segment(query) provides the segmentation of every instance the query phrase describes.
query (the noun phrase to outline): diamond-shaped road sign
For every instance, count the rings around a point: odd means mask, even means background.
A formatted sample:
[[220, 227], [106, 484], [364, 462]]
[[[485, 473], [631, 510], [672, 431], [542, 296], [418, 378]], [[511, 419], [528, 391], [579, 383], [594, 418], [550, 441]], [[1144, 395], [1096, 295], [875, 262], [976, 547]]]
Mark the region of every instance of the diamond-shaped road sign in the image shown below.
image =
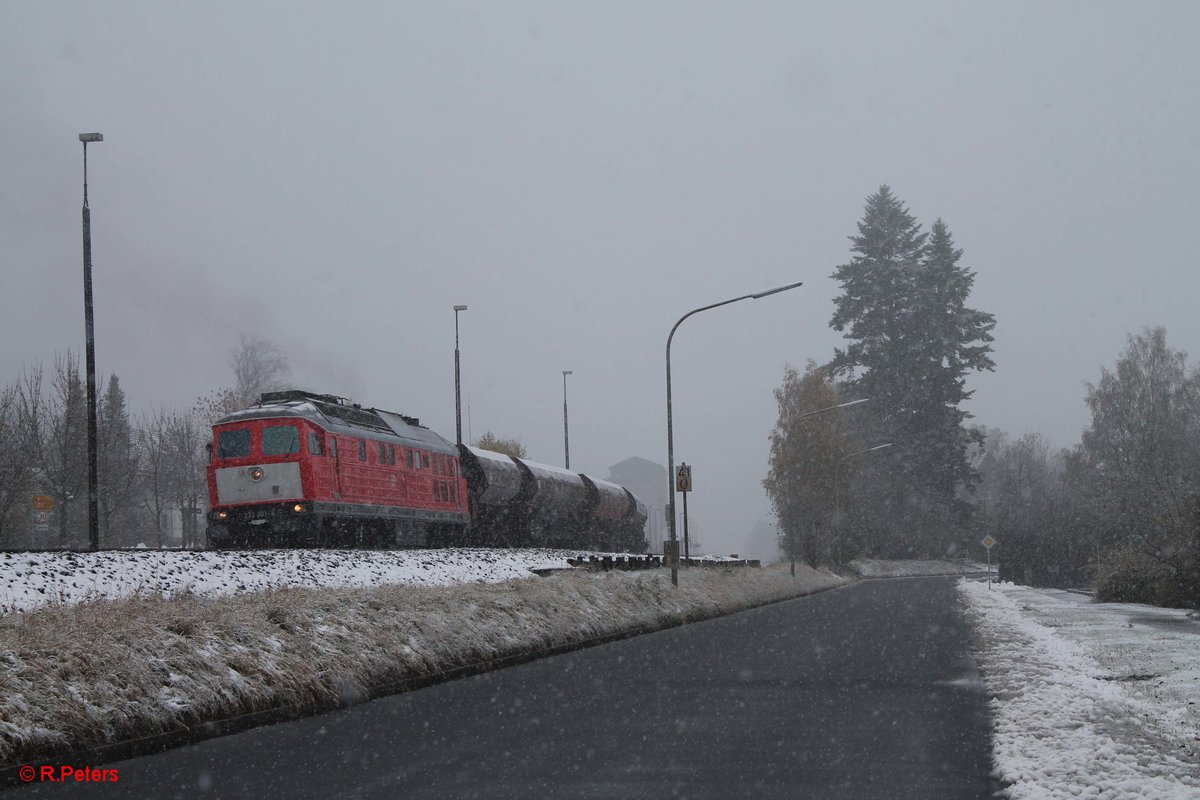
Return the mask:
[[982, 541], [983, 546], [989, 550], [996, 544], [996, 540], [992, 536], [988, 535]]

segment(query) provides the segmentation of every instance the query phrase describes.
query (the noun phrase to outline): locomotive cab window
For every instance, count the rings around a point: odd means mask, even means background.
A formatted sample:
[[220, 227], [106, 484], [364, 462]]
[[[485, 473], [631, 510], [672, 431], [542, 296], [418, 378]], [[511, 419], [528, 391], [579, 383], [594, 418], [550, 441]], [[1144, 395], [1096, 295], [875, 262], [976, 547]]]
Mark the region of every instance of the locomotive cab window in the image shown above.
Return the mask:
[[222, 431], [218, 434], [217, 451], [217, 458], [222, 459], [246, 457], [250, 454], [250, 430], [240, 429]]
[[310, 454], [319, 456], [324, 454], [322, 437], [319, 433], [310, 432], [308, 435], [308, 447]]
[[300, 451], [299, 435], [296, 427], [292, 425], [272, 426], [264, 428], [262, 434], [262, 452], [264, 456], [296, 453]]

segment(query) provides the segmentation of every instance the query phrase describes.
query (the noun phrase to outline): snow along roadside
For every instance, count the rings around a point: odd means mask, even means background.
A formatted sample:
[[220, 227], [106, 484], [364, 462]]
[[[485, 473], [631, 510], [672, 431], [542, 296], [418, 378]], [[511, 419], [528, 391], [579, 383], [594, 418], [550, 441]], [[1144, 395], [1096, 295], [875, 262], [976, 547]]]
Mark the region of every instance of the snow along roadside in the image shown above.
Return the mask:
[[[1011, 799], [1101, 797], [1110, 800], [1129, 798], [1200, 798], [1200, 769], [1195, 762], [1196, 735], [1193, 705], [1191, 725], [1182, 716], [1176, 684], [1194, 699], [1195, 671], [1193, 654], [1200, 653], [1200, 636], [1184, 633], [1157, 656], [1154, 652], [1170, 634], [1148, 628], [1135, 632], [1118, 610], [1100, 604], [1077, 606], [1013, 584], [996, 584], [990, 592], [985, 583], [963, 579], [958, 585], [975, 629], [975, 654], [992, 699], [994, 756], [998, 778], [1008, 786], [1007, 794]], [[1142, 686], [1144, 678], [1163, 680], [1161, 686]], [[1156, 674], [1134, 674], [1151, 667]], [[1124, 631], [1118, 645], [1113, 638]]]
[[242, 715], [287, 708], [290, 717], [351, 704], [381, 693], [379, 687], [403, 688], [486, 663], [707, 618], [840, 585], [847, 579], [801, 567], [794, 578], [785, 565], [769, 568], [685, 569], [676, 589], [665, 572], [568, 573], [489, 584], [473, 583], [430, 587], [390, 585], [367, 588], [283, 589], [221, 597], [136, 598], [57, 606], [0, 617], [0, 766], [39, 762], [140, 737], [161, 736]]

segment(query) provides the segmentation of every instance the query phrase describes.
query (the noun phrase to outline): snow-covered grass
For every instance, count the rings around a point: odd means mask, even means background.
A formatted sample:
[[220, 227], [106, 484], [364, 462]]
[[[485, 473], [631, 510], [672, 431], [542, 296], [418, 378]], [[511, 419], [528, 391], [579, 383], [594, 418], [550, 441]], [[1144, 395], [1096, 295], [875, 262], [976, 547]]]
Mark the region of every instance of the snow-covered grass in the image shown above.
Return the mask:
[[866, 559], [852, 561], [851, 566], [861, 577], [903, 577], [968, 574], [987, 571], [988, 567], [986, 563], [977, 563], [966, 561], [958, 561], [919, 559], [897, 560]]
[[169, 597], [182, 593], [211, 597], [280, 588], [361, 587], [389, 584], [442, 585], [474, 581], [497, 582], [528, 576], [536, 569], [567, 568], [567, 558], [599, 554], [547, 549], [454, 549], [390, 551], [292, 549], [218, 552], [148, 550], [84, 552], [0, 553], [0, 614], [55, 604], [130, 597]]
[[[682, 570], [679, 587], [672, 587], [667, 570], [600, 573], [579, 571], [490, 582], [494, 574], [480, 568], [478, 580], [432, 585], [375, 578], [376, 586], [248, 589], [248, 571], [266, 569], [262, 554], [248, 556], [238, 568], [226, 562], [221, 580], [200, 581], [194, 572], [174, 583], [128, 582], [140, 593], [116, 592], [117, 598], [61, 603], [0, 615], [0, 764], [15, 764], [262, 710], [282, 708], [325, 709], [361, 699], [378, 687], [424, 679], [462, 667], [634, 631], [700, 619], [837, 585], [846, 579], [804, 568], [791, 578], [786, 568], [718, 568]], [[450, 554], [413, 554], [374, 553], [345, 556], [359, 565], [343, 574], [360, 576], [362, 566], [406, 555], [437, 560]], [[296, 566], [338, 556], [290, 553]], [[269, 570], [277, 581], [287, 577], [273, 561]], [[179, 554], [179, 564], [211, 554]], [[75, 579], [71, 591], [89, 592]], [[543, 553], [542, 564], [558, 563]]]
[[963, 580], [958, 584], [976, 630], [976, 656], [992, 699], [996, 769], [1011, 798], [1200, 798], [1200, 626], [1181, 611], [1135, 605], [1092, 603], [1080, 595], [1002, 584]]

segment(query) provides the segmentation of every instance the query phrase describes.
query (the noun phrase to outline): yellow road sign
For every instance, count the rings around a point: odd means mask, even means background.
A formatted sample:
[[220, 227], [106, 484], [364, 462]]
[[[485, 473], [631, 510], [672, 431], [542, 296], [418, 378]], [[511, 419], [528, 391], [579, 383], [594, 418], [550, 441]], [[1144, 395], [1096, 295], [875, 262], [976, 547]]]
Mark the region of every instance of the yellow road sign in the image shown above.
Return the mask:
[[676, 490], [680, 492], [688, 492], [692, 491], [692, 481], [691, 466], [686, 464], [682, 464], [677, 467], [676, 484]]

